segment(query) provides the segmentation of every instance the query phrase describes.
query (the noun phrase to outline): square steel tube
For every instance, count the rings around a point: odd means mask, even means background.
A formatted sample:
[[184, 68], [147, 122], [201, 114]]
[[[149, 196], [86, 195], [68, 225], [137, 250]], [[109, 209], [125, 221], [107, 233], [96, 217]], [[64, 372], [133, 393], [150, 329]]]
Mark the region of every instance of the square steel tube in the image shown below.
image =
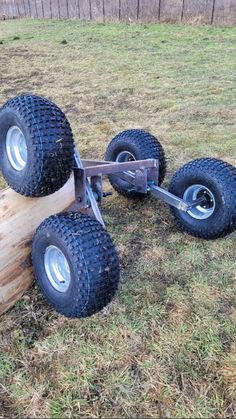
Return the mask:
[[106, 162], [104, 163], [86, 167], [84, 167], [84, 169], [86, 177], [90, 177], [92, 176], [112, 174], [126, 172], [130, 172], [128, 171], [135, 172], [136, 170], [143, 169], [149, 169], [156, 168], [157, 166], [157, 161], [154, 159], [148, 159], [146, 160], [140, 160], [128, 162], [119, 163], [117, 162]]

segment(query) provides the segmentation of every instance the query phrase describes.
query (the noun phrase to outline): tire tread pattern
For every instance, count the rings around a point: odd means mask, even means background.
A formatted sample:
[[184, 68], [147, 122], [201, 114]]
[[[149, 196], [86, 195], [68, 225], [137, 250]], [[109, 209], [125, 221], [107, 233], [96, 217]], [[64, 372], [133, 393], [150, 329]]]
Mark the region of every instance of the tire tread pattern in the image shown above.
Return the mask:
[[74, 159], [73, 155], [74, 143], [72, 131], [69, 122], [59, 107], [49, 100], [39, 96], [31, 95], [22, 95], [9, 100], [5, 104], [1, 110], [15, 110], [20, 117], [27, 126], [30, 133], [32, 144], [34, 166], [31, 172], [32, 176], [28, 177], [18, 186], [12, 184], [8, 185], [21, 194], [26, 196], [37, 197], [45, 196], [53, 193], [58, 190], [64, 185], [71, 175]]
[[[33, 242], [33, 265], [36, 266], [37, 262], [34, 257], [38, 237], [47, 232], [54, 232], [63, 240], [69, 250], [71, 261], [77, 273], [76, 291], [73, 295], [73, 299], [67, 308], [62, 307], [55, 302], [53, 304], [54, 308], [59, 312], [69, 317], [85, 317], [90, 316], [104, 308], [112, 299], [118, 287], [120, 270], [119, 265], [119, 259], [115, 247], [109, 234], [98, 221], [89, 216], [72, 212], [67, 212], [52, 216], [45, 220], [39, 227], [36, 232]], [[42, 282], [38, 277], [39, 286], [48, 301], [48, 297]]]
[[[125, 143], [130, 144], [138, 148], [141, 155], [141, 159], [150, 159], [150, 158], [159, 160], [159, 179], [158, 184], [161, 185], [165, 177], [167, 165], [164, 150], [160, 142], [153, 135], [146, 131], [139, 129], [130, 129], [125, 131], [124, 131], [117, 135], [113, 139], [109, 144], [106, 151], [105, 158], [106, 161], [115, 161], [112, 157], [114, 150], [118, 148], [121, 143]], [[108, 177], [111, 184], [114, 189], [120, 194], [128, 198], [139, 198], [144, 195], [137, 192], [131, 191], [127, 188], [121, 187], [117, 181], [117, 177], [110, 175]]]
[[223, 237], [232, 232], [236, 229], [236, 168], [230, 164], [221, 160], [214, 158], [198, 158], [186, 164], [176, 172], [172, 179], [168, 190], [176, 195], [179, 183], [183, 178], [190, 176], [194, 177], [203, 175], [219, 186], [224, 197], [225, 207], [224, 217], [219, 216], [214, 226], [207, 230], [205, 229], [201, 229], [197, 231], [189, 225], [185, 223], [181, 216], [180, 211], [172, 207], [171, 211], [175, 219], [177, 224], [181, 229], [194, 236], [208, 240]]

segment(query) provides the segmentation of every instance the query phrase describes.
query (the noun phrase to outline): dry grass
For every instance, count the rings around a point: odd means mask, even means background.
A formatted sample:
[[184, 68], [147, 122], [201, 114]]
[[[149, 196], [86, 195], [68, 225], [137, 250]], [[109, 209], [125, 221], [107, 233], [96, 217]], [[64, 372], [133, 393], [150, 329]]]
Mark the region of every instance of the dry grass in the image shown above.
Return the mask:
[[[86, 320], [68, 320], [60, 316], [47, 306], [35, 288], [11, 310], [0, 318], [0, 416], [61, 417], [236, 417], [235, 382], [235, 327], [236, 321], [235, 294], [235, 234], [216, 242], [204, 242], [190, 237], [177, 230], [166, 206], [153, 200], [133, 203], [115, 194], [104, 203], [103, 211], [108, 229], [115, 239], [121, 257], [122, 279], [119, 293], [114, 302], [101, 313]], [[107, 143], [117, 132], [130, 127], [140, 127], [150, 130], [162, 140], [168, 158], [169, 168], [166, 184], [174, 170], [194, 157], [211, 155], [236, 164], [235, 117], [235, 29], [165, 25], [86, 24], [75, 22], [23, 21], [0, 22], [1, 78], [0, 103], [23, 92], [31, 92], [49, 97], [65, 110], [72, 125], [82, 156], [98, 158], [102, 157]]]

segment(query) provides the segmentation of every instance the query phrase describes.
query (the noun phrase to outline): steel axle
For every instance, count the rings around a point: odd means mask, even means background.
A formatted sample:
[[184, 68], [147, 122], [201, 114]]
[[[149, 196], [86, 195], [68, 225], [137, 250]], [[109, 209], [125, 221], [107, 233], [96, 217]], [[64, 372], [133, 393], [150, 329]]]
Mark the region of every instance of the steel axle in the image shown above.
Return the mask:
[[152, 196], [161, 200], [171, 206], [185, 212], [206, 202], [204, 196], [189, 204], [181, 198], [158, 186], [158, 160], [152, 159], [121, 162], [109, 162], [105, 161], [81, 159], [76, 149], [74, 154], [75, 160], [74, 175], [75, 183], [76, 210], [77, 209], [91, 213], [103, 226], [104, 222], [98, 204], [102, 202], [103, 198], [112, 194], [103, 191], [103, 183], [102, 176], [112, 174], [124, 180], [130, 184], [130, 189], [144, 194], [149, 192]]

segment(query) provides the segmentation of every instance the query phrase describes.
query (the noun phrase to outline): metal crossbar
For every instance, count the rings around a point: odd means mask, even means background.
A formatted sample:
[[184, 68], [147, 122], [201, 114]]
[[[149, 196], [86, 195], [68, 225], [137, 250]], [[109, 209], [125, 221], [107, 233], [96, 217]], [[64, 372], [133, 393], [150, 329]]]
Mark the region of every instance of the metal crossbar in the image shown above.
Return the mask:
[[109, 195], [103, 192], [103, 176], [108, 175], [116, 176], [130, 184], [130, 190], [145, 194], [149, 192], [151, 195], [180, 210], [186, 212], [194, 206], [199, 205], [199, 199], [193, 203], [189, 204], [179, 197], [174, 195], [168, 191], [158, 186], [159, 168], [159, 164], [158, 160], [152, 159], [141, 160], [125, 162], [111, 162], [96, 160], [81, 159], [77, 150], [75, 150], [75, 163], [74, 172], [76, 205], [77, 209], [91, 213], [103, 226], [104, 222], [98, 204], [102, 203], [103, 197]]

